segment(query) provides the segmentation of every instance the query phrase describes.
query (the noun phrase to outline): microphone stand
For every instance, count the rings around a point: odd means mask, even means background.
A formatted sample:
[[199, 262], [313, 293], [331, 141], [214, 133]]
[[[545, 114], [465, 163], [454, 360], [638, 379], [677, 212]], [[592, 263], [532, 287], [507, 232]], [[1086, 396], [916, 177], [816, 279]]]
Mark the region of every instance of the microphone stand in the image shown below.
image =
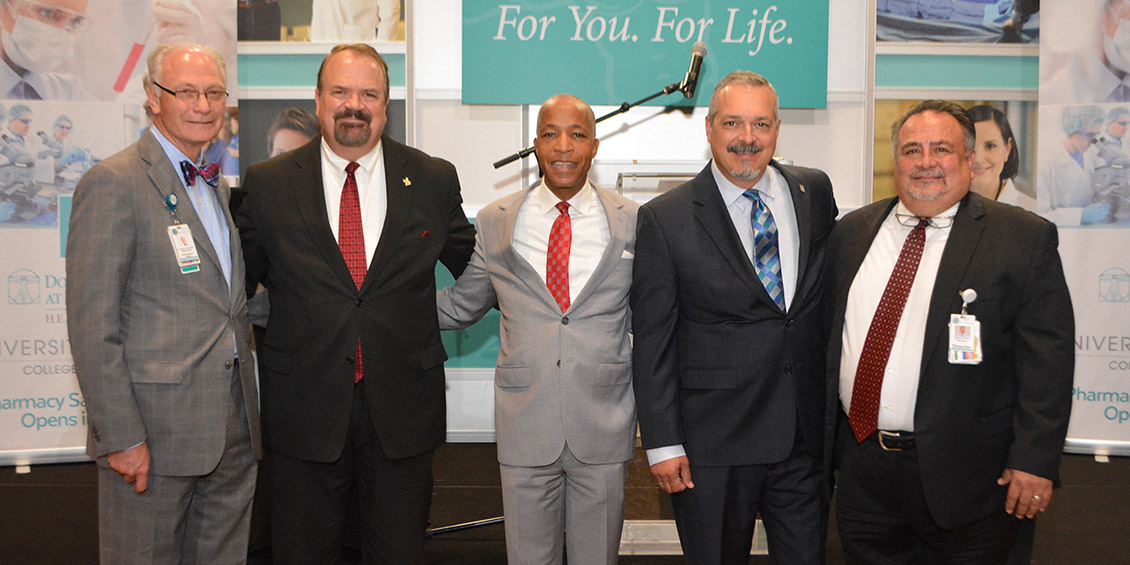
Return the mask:
[[[599, 123], [607, 119], [620, 114], [625, 113], [634, 107], [649, 101], [663, 95], [667, 95], [677, 91], [681, 91], [684, 80], [666, 86], [658, 92], [632, 103], [625, 101], [615, 110], [596, 119], [594, 123]], [[525, 157], [534, 152], [534, 147], [530, 146], [494, 163], [493, 168], [498, 169], [517, 160]]]

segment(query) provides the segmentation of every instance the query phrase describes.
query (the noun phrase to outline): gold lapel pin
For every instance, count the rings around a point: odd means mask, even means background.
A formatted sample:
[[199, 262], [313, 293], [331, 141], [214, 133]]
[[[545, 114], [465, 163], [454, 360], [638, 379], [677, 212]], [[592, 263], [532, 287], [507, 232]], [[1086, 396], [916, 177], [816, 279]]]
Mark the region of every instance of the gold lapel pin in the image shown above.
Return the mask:
[[804, 193], [806, 192], [806, 188], [805, 185], [801, 184], [799, 186], [801, 192]]
[[408, 177], [404, 177], [402, 181], [405, 187], [408, 187], [412, 185], [411, 181]]

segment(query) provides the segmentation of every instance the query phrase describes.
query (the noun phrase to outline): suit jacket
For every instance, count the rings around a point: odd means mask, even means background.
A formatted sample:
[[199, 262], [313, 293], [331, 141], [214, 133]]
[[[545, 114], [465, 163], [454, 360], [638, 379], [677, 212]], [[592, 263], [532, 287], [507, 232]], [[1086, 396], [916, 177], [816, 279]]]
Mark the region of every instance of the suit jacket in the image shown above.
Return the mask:
[[461, 273], [473, 249], [474, 229], [463, 214], [458, 176], [452, 165], [384, 137], [382, 141], [387, 192], [387, 214], [382, 234], [360, 290], [356, 287], [331, 230], [324, 198], [319, 137], [303, 147], [250, 167], [244, 185], [247, 194], [237, 216], [245, 255], [249, 296], [261, 280], [269, 291], [271, 309], [262, 351], [266, 374], [262, 376], [265, 437], [268, 447], [295, 458], [321, 462], [335, 461], [343, 451], [350, 418], [357, 339], [361, 340], [369, 412], [386, 457], [400, 459], [431, 451], [446, 439], [444, 362], [447, 357], [440, 339], [435, 310], [435, 268], [438, 259], [456, 276]]
[[[86, 172], [76, 187], [66, 251], [68, 328], [77, 375], [89, 417], [87, 454], [105, 464], [104, 456], [147, 441], [151, 456], [150, 473], [161, 475], [203, 475], [217, 466], [224, 447], [227, 417], [230, 409], [233, 348], [238, 348], [244, 400], [255, 455], [260, 456], [258, 402], [243, 287], [243, 264], [238, 235], [226, 206], [230, 190], [222, 178], [216, 190], [218, 209], [223, 211], [230, 234], [232, 285], [225, 280], [212, 243], [193, 206], [180, 176], [152, 133], [143, 134], [140, 140]], [[178, 222], [189, 225], [201, 261], [198, 272], [182, 275], [166, 228]], [[178, 198], [175, 220], [165, 202], [168, 193]]]
[[782, 312], [768, 295], [742, 245], [715, 182], [710, 164], [693, 180], [643, 205], [639, 211], [636, 258], [631, 298], [635, 339], [633, 359], [637, 408], [644, 449], [683, 444], [692, 465], [742, 465], [780, 462], [790, 455], [798, 430], [812, 456], [819, 456], [822, 450], [824, 378], [821, 290], [825, 242], [837, 214], [830, 180], [819, 170], [773, 164], [786, 180], [795, 210], [799, 235], [799, 273], [789, 312]]
[[[1058, 481], [1058, 468], [1069, 418], [1074, 365], [1074, 316], [1057, 248], [1057, 233], [1054, 224], [1014, 206], [997, 203], [970, 192], [958, 208], [939, 266], [928, 312], [906, 312], [902, 315], [927, 315], [925, 339], [913, 422], [922, 483], [929, 511], [941, 527], [952, 528], [1002, 510], [1007, 489], [995, 483], [1006, 466]], [[834, 437], [839, 411], [839, 373], [844, 316], [849, 289], [879, 227], [897, 201], [889, 198], [844, 216], [828, 241], [829, 275], [827, 304], [831, 329], [828, 351], [828, 438]], [[949, 314], [961, 313], [962, 300], [958, 292], [971, 288], [979, 294], [967, 310], [981, 322], [983, 361], [977, 365], [957, 365], [947, 362]]]
[[631, 387], [631, 344], [629, 338], [628, 294], [631, 282], [637, 204], [611, 191], [595, 188], [606, 215], [611, 237], [594, 272], [564, 315], [542, 278], [512, 245], [519, 209], [535, 189], [518, 192], [487, 205], [478, 215], [476, 250], [467, 269], [454, 286], [442, 289], [437, 300], [441, 329], [469, 327], [497, 303], [503, 315], [500, 325], [501, 345], [495, 373], [495, 421], [499, 462], [509, 465], [536, 466], [552, 464], [560, 455], [567, 441], [571, 452], [582, 462], [596, 464], [619, 463], [633, 458], [635, 413]]

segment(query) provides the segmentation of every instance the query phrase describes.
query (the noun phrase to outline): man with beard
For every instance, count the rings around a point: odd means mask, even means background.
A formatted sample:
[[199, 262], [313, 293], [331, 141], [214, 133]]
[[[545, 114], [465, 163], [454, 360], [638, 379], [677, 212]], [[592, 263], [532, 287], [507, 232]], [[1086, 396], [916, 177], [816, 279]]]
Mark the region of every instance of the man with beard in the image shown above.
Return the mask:
[[897, 197], [871, 204], [845, 216], [828, 239], [827, 312], [832, 332], [828, 350], [828, 452], [839, 466], [836, 499], [838, 529], [848, 563], [1003, 563], [1022, 523], [1047, 509], [1056, 479], [1071, 409], [1074, 360], [1074, 316], [1057, 245], [1056, 225], [1018, 207], [1001, 204], [971, 192], [975, 126], [965, 110], [952, 103], [930, 99], [913, 107], [892, 126]]
[[773, 163], [780, 122], [777, 92], [764, 77], [748, 71], [734, 71], [721, 80], [713, 91], [705, 126], [714, 159], [695, 179], [643, 205], [638, 215], [635, 262], [630, 302], [634, 335], [633, 372], [642, 442], [658, 485], [670, 494], [684, 553], [690, 563], [747, 563], [757, 514], [764, 520], [771, 555], [780, 563], [823, 563], [825, 516], [819, 459], [822, 450], [825, 370], [821, 307], [824, 243], [837, 214], [830, 181], [822, 171]]
[[432, 488], [432, 452], [445, 440], [445, 355], [435, 314], [435, 270], [437, 259], [458, 277], [473, 251], [474, 231], [462, 209], [459, 183], [452, 165], [384, 137], [388, 99], [387, 65], [375, 50], [364, 44], [337, 45], [321, 64], [316, 88], [316, 111], [322, 136], [295, 150], [249, 168], [244, 187], [247, 193], [238, 218], [245, 255], [249, 294], [261, 280], [270, 293], [271, 311], [263, 345], [263, 424], [272, 469], [272, 552], [276, 563], [337, 563], [351, 498], [360, 506], [363, 557], [366, 563], [420, 563]]

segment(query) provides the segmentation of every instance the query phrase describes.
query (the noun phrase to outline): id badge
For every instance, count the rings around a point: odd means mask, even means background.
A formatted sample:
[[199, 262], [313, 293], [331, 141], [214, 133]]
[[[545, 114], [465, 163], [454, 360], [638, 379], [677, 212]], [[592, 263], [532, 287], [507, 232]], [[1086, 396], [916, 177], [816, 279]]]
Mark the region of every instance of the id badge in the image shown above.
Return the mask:
[[182, 224], [174, 224], [167, 228], [177, 262], [182, 274], [186, 274], [196, 272], [200, 270], [200, 259], [189, 226]]
[[980, 323], [974, 315], [961, 314], [951, 314], [949, 325], [949, 363], [954, 364], [977, 365], [983, 360], [981, 341]]

